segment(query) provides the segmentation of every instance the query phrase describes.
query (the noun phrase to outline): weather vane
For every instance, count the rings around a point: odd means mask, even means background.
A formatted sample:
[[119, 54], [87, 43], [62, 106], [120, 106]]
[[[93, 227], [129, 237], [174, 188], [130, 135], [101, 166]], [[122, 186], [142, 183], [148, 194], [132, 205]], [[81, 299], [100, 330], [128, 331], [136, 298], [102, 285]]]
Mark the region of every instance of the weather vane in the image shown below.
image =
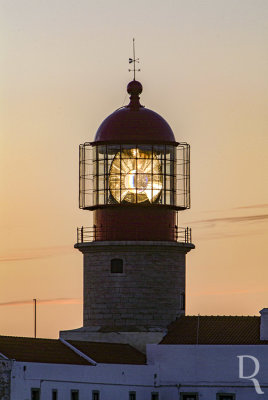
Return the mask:
[[140, 69], [136, 69], [136, 63], [139, 63], [139, 58], [135, 58], [135, 40], [133, 37], [133, 58], [129, 58], [129, 64], [132, 64], [133, 62], [133, 69], [129, 69], [129, 72], [133, 71], [134, 73], [134, 79], [135, 81], [135, 76], [136, 72], [140, 71]]

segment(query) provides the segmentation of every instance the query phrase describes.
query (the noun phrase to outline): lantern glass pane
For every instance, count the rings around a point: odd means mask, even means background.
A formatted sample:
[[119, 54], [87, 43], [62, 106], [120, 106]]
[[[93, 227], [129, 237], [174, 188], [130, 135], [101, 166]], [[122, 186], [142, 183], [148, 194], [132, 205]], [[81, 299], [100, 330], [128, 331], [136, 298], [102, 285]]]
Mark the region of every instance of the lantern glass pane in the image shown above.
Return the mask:
[[101, 205], [111, 206], [120, 204], [125, 205], [133, 204], [148, 205], [153, 204], [173, 206], [179, 209], [189, 208], [190, 204], [190, 154], [189, 145], [182, 143], [176, 146], [167, 145], [133, 144], [112, 144], [91, 146], [89, 142], [80, 146], [80, 164], [79, 168], [80, 176], [79, 184], [80, 188], [80, 207], [86, 209], [93, 209]]
[[99, 175], [103, 175], [104, 173], [104, 161], [99, 161], [98, 165], [99, 169], [98, 167], [98, 173]]
[[105, 196], [104, 191], [100, 191], [98, 192], [98, 196], [99, 204], [101, 205], [105, 204]]
[[[156, 154], [148, 150], [143, 150], [133, 147], [131, 148], [125, 148], [116, 154], [111, 165], [109, 175], [109, 188], [112, 196], [117, 202], [138, 203], [148, 202], [152, 203], [156, 201], [160, 194], [163, 186], [163, 179], [161, 174], [161, 164]], [[122, 190], [120, 194], [118, 194], [118, 189]]]

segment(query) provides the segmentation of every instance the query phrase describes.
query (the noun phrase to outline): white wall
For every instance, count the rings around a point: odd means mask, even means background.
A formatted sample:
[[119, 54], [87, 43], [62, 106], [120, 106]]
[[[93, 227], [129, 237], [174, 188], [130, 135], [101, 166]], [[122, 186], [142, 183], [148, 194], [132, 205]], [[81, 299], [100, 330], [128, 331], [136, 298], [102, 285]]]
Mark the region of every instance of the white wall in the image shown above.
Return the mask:
[[[181, 392], [199, 392], [199, 400], [216, 400], [216, 394], [220, 392], [236, 393], [236, 400], [255, 400], [268, 399], [268, 346], [262, 345], [257, 346], [205, 345], [148, 345], [147, 348], [149, 365], [128, 365], [100, 364], [96, 366], [83, 366], [13, 362], [11, 388], [11, 400], [30, 400], [31, 387], [41, 387], [41, 400], [51, 400], [51, 389], [58, 389], [58, 400], [70, 400], [70, 389], [79, 389], [79, 400], [91, 400], [91, 390], [100, 390], [101, 400], [128, 400], [128, 392], [134, 390], [137, 394], [137, 400], [150, 400], [152, 391], [160, 392], [160, 400], [179, 400]], [[250, 355], [255, 357], [260, 365], [260, 371], [255, 377], [259, 382], [264, 394], [257, 394], [252, 381], [239, 378], [239, 364], [238, 355]], [[246, 359], [245, 363], [244, 376], [252, 375], [255, 368], [253, 361]]]
[[[159, 345], [147, 345], [147, 355], [149, 363], [156, 363], [159, 367], [159, 386], [167, 389], [162, 391], [163, 395], [163, 399], [178, 399], [178, 393], [176, 396], [170, 392], [169, 396], [163, 394], [169, 392], [168, 387], [178, 385], [178, 391], [199, 392], [199, 398], [205, 400], [216, 399], [216, 392], [225, 392], [236, 393], [238, 400], [268, 399], [268, 346], [264, 345]], [[247, 379], [243, 379], [239, 378], [239, 355], [249, 355], [254, 356], [258, 361], [261, 368], [255, 377], [259, 382], [265, 394], [261, 395], [256, 393], [253, 382]], [[244, 361], [244, 368], [243, 375], [246, 376], [253, 374], [255, 367], [254, 361], [247, 358]]]
[[91, 400], [91, 390], [99, 390], [101, 393], [101, 400], [110, 400], [114, 398], [123, 399], [128, 399], [128, 391], [136, 391], [141, 400], [150, 398], [151, 391], [153, 391], [155, 368], [154, 366], [137, 365], [122, 365], [100, 364], [96, 366], [82, 366], [50, 364], [14, 362], [12, 372], [11, 395], [11, 400], [30, 400], [31, 388], [41, 388], [41, 400], [51, 400], [51, 389], [58, 389], [58, 400], [70, 400], [70, 389], [79, 389], [79, 400]]

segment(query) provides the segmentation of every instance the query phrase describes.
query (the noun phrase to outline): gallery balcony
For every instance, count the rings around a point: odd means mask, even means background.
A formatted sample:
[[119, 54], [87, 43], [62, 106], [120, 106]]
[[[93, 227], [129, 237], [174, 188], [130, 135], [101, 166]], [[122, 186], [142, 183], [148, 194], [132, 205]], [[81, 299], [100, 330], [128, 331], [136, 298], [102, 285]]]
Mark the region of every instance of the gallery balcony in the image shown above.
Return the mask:
[[[86, 227], [82, 226], [81, 228], [77, 228], [77, 244], [89, 243], [89, 242], [110, 240], [123, 241], [151, 241], [152, 239], [147, 233], [144, 237], [144, 230], [140, 228], [135, 228], [131, 227], [126, 233], [126, 230], [118, 231], [118, 229], [114, 229], [113, 227], [107, 228], [93, 226], [91, 227]], [[192, 244], [192, 235], [191, 228], [182, 228], [175, 226], [170, 228], [169, 234], [166, 241], [171, 241], [183, 244], [188, 245]], [[160, 230], [158, 238], [155, 232], [153, 234], [153, 240], [165, 241], [165, 239], [163, 240], [163, 234]]]

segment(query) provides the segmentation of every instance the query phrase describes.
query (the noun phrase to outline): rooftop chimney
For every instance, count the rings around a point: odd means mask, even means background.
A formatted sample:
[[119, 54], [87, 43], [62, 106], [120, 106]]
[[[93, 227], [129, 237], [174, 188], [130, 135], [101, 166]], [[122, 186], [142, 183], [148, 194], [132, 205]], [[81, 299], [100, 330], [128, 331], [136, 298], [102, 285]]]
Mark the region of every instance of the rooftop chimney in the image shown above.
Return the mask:
[[260, 331], [260, 340], [268, 340], [268, 308], [263, 308], [260, 312], [261, 316]]

